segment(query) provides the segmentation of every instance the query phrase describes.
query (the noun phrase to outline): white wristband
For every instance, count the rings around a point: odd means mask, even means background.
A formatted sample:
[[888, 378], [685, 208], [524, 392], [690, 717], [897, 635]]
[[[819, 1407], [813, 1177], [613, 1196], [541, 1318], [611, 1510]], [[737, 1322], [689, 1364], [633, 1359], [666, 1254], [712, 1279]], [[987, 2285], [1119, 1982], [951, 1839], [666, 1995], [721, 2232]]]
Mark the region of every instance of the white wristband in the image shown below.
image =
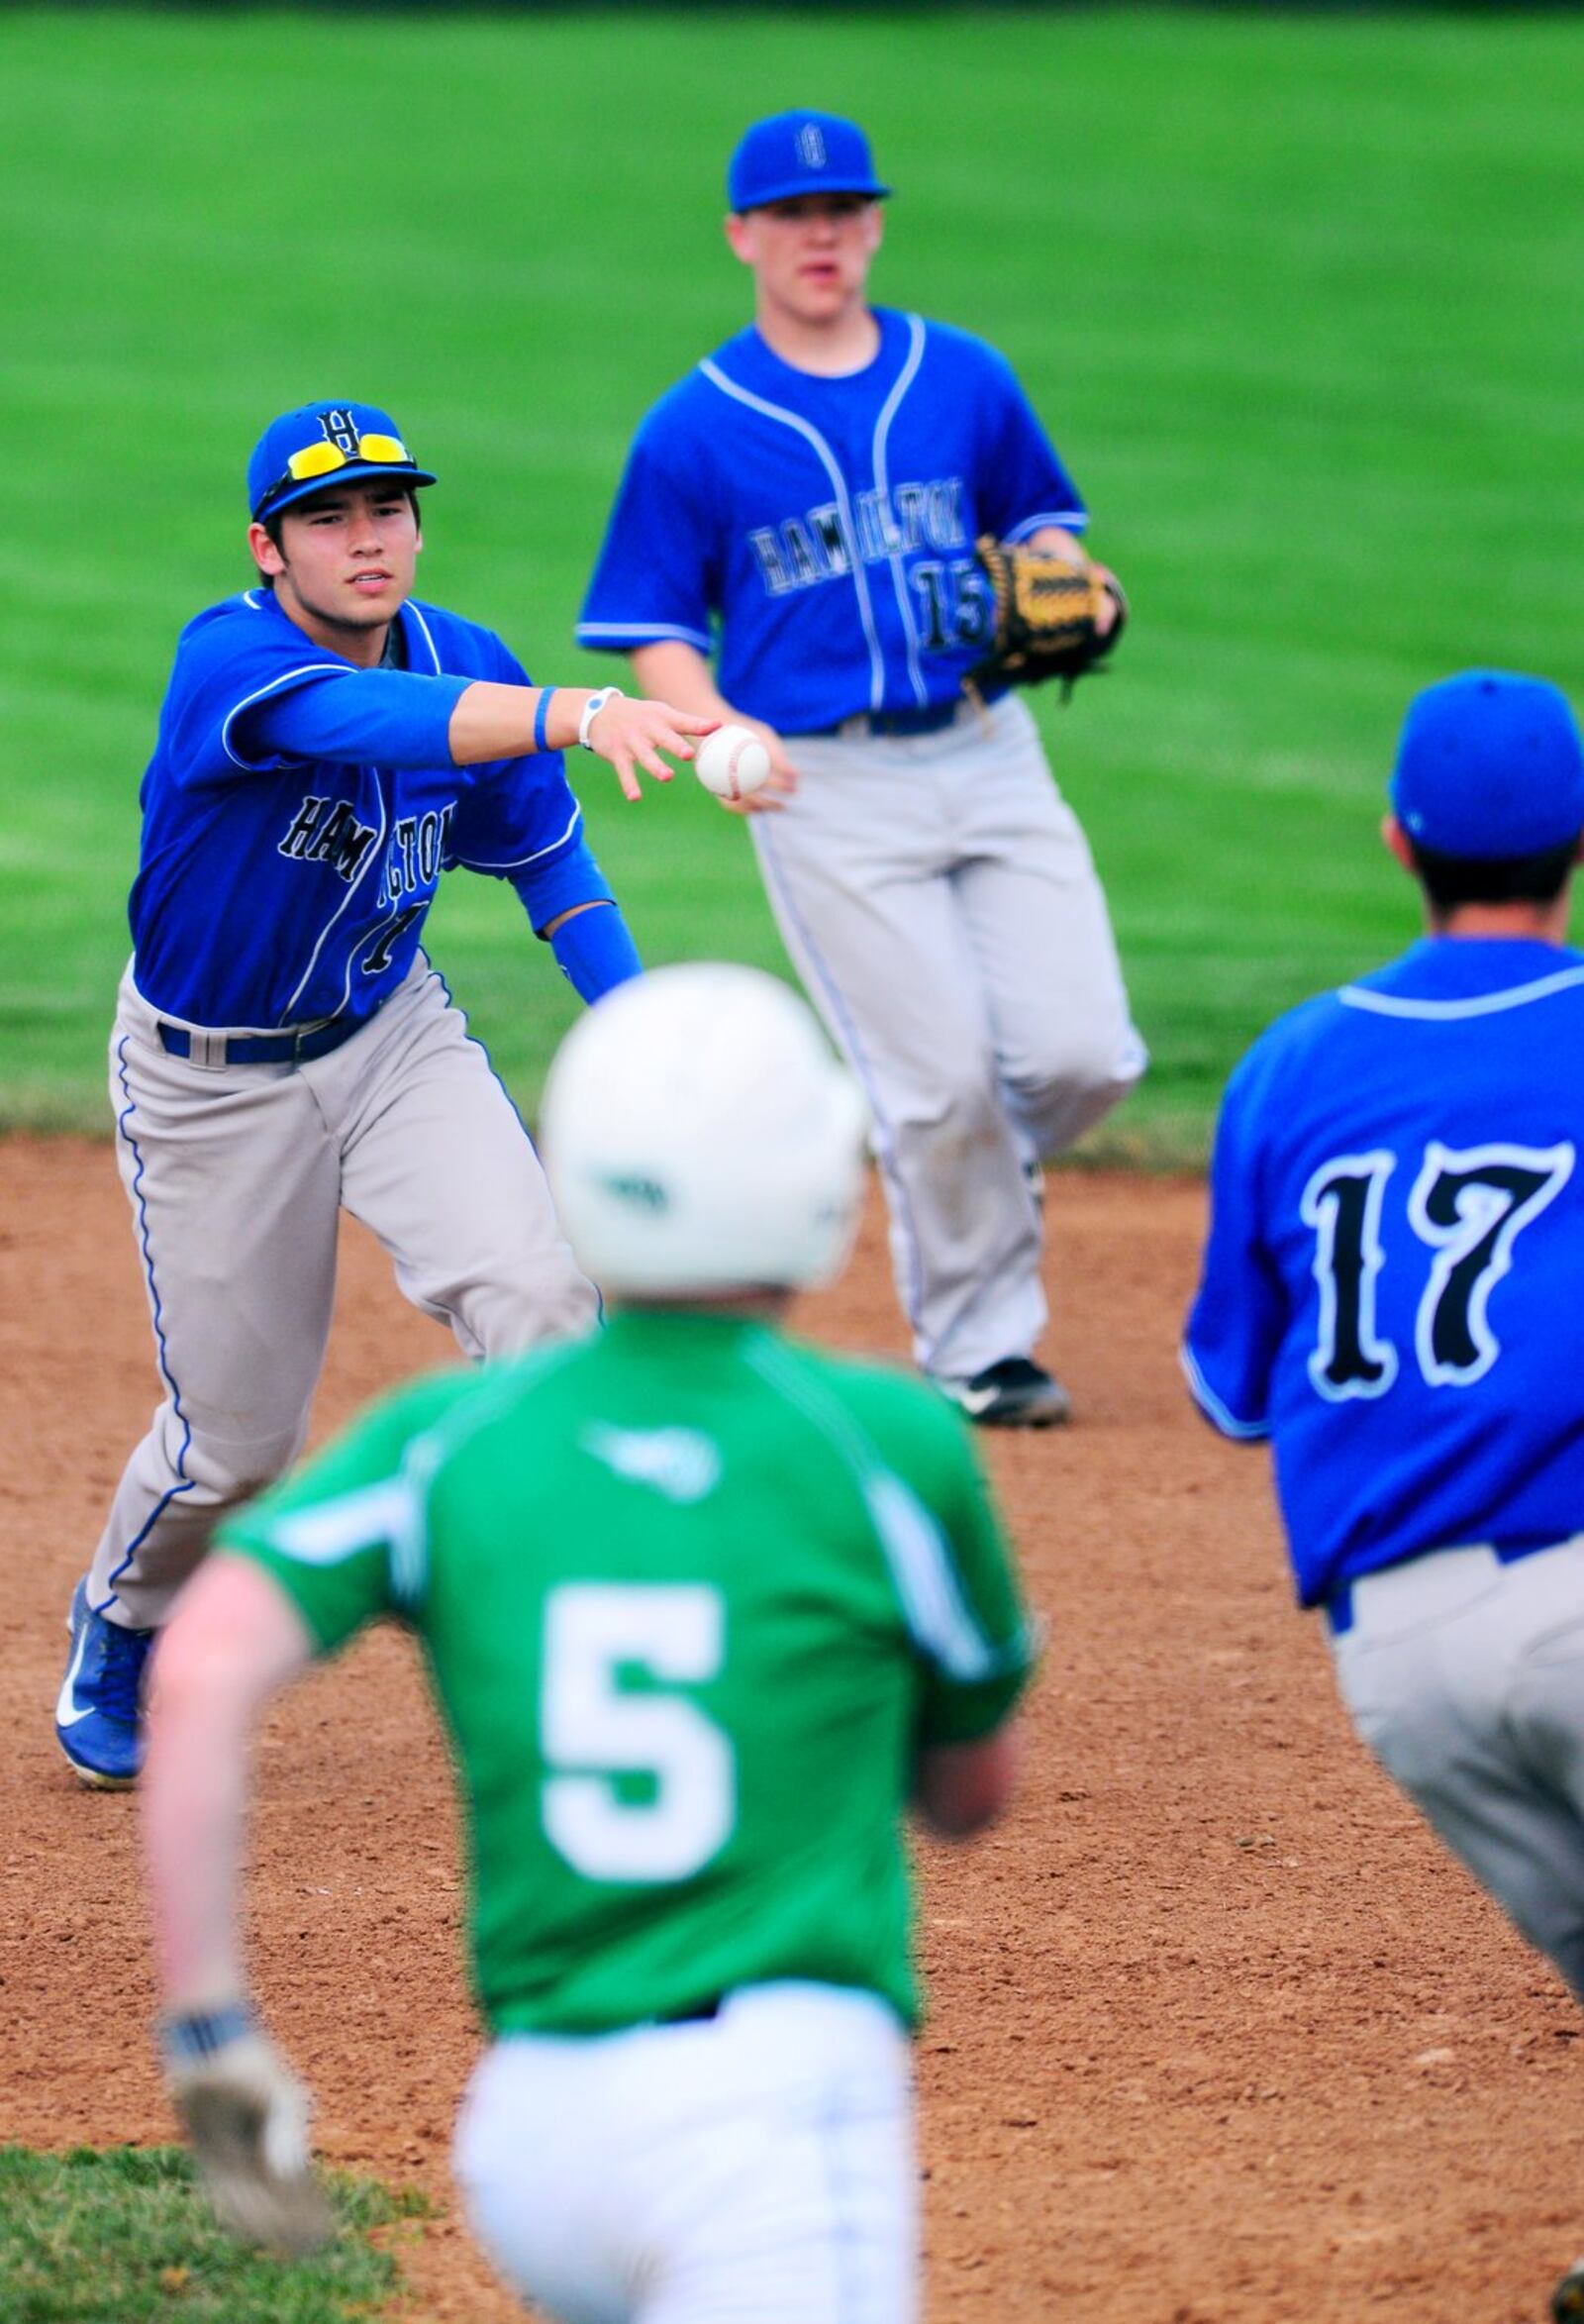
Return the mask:
[[579, 723], [578, 740], [582, 749], [591, 751], [593, 747], [589, 739], [590, 729], [594, 719], [613, 698], [624, 698], [623, 689], [613, 684], [593, 693], [585, 705]]

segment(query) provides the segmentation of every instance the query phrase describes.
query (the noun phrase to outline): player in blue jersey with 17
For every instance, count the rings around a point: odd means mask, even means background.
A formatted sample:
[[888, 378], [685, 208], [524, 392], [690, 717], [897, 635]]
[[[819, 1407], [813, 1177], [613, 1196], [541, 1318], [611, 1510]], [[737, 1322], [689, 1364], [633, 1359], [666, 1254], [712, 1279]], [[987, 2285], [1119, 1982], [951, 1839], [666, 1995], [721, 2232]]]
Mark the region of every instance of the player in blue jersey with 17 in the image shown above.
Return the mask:
[[969, 334], [866, 301], [886, 194], [857, 126], [827, 114], [793, 111], [751, 127], [729, 166], [727, 240], [755, 282], [755, 319], [660, 400], [640, 426], [577, 634], [582, 644], [628, 651], [641, 685], [698, 712], [754, 723], [771, 750], [772, 787], [756, 795], [751, 827], [770, 903], [801, 977], [866, 1089], [891, 1218], [895, 1267], [921, 1364], [979, 1422], [1040, 1426], [1066, 1417], [1067, 1395], [1033, 1357], [1045, 1322], [1035, 1168], [1104, 1116], [1142, 1070], [1103, 897], [1080, 827], [1052, 786], [1034, 719], [1015, 693], [982, 702], [964, 684], [988, 643], [991, 605], [973, 546], [981, 534], [1038, 545], [1079, 562], [1085, 506], [1003, 357]]
[[715, 723], [605, 690], [537, 687], [494, 634], [410, 596], [421, 540], [416, 492], [436, 479], [412, 459], [388, 414], [348, 401], [300, 407], [271, 423], [253, 453], [247, 479], [258, 585], [200, 614], [183, 631], [143, 789], [143, 851], [129, 906], [135, 952], [122, 985], [109, 1061], [120, 1161], [146, 1274], [165, 1397], [122, 1477], [90, 1569], [71, 1601], [71, 1654], [55, 1713], [59, 1744], [85, 1783], [109, 1788], [135, 1781], [142, 1754], [140, 1683], [149, 1642], [222, 1513], [282, 1472], [301, 1446], [329, 1330], [341, 1207], [373, 1228], [412, 1302], [450, 1325], [467, 1355], [493, 1358], [592, 1324], [598, 1301], [560, 1234], [537, 1157], [513, 1105], [418, 944], [441, 871], [455, 864], [510, 881], [579, 994], [591, 1000], [639, 970], [634, 945], [585, 839], [559, 754], [578, 742], [612, 761], [629, 796]]
[[[1425, 890], [1429, 935], [1385, 968], [1290, 1012], [1257, 1043], [1231, 1079], [1216, 1139], [1209, 1242], [1183, 1353], [1193, 1394], [1214, 1424], [1233, 1438], [1269, 1439], [1301, 1603], [1324, 1610], [1342, 1693], [1360, 1735], [1444, 1840], [1584, 2001], [1584, 955], [1565, 944], [1570, 884], [1584, 830], [1584, 753], [1570, 708], [1555, 687], [1531, 678], [1478, 670], [1427, 689], [1411, 706], [1399, 749], [1384, 838]], [[1584, 2270], [1558, 2287], [1556, 2314], [1584, 2317]]]

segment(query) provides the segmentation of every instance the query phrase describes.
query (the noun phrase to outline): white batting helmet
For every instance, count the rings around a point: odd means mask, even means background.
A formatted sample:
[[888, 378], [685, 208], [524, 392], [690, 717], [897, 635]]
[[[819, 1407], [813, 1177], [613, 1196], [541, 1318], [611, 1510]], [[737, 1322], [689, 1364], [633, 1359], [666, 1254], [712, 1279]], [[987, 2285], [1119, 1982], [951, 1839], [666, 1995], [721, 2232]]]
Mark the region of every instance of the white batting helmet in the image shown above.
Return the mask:
[[855, 1083], [830, 1053], [810, 1009], [778, 979], [742, 965], [697, 962], [659, 968], [615, 989], [582, 1017], [561, 1045], [546, 1082], [540, 1126], [546, 1167], [564, 1229], [590, 1277], [615, 1292], [671, 1296], [756, 1286], [807, 1287], [836, 1273], [849, 1246], [861, 1189], [865, 1110]]

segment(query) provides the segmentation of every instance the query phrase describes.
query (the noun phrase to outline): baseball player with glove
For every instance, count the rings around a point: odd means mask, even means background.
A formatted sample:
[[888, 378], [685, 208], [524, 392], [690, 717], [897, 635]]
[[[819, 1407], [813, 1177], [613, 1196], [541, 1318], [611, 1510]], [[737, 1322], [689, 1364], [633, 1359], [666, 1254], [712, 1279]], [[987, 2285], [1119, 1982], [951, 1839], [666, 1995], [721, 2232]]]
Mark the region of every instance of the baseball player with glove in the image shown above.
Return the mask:
[[1081, 829], [1055, 790], [1019, 680], [1082, 674], [1115, 643], [1122, 607], [1117, 584], [1080, 550], [1085, 507], [1004, 358], [970, 335], [866, 302], [886, 193], [861, 131], [844, 119], [799, 111], [756, 123], [729, 165], [727, 240], [755, 282], [755, 320], [669, 392], [640, 425], [577, 633], [582, 645], [628, 651], [641, 685], [703, 714], [753, 722], [770, 750], [773, 771], [750, 825], [769, 900], [802, 980], [866, 1090], [890, 1212], [895, 1272], [921, 1365], [980, 1423], [1040, 1426], [1067, 1417], [1068, 1397], [1033, 1355], [1044, 1325], [1038, 1166], [1107, 1114], [1142, 1070], [1103, 896]]
[[634, 945], [587, 846], [559, 753], [580, 742], [613, 762], [630, 797], [714, 722], [604, 692], [534, 686], [498, 637], [411, 595], [420, 541], [417, 490], [433, 483], [383, 411], [346, 402], [301, 407], [270, 423], [247, 476], [257, 585], [195, 617], [182, 634], [142, 794], [144, 840], [130, 910], [134, 947], [110, 1047], [118, 1150], [147, 1282], [165, 1397], [123, 1475], [91, 1567], [72, 1599], [70, 1657], [55, 1712], [60, 1747], [85, 1783], [116, 1788], [136, 1780], [141, 1748], [139, 1689], [148, 1643], [221, 1513], [280, 1473], [301, 1447], [331, 1318], [339, 1209], [363, 1218], [389, 1250], [402, 1290], [478, 1358], [589, 1327], [598, 1303], [562, 1238], [525, 1127], [418, 942], [442, 869], [456, 863], [511, 882], [579, 993], [590, 1000], [639, 970]]
[[[1293, 1011], [1263, 1036], [1232, 1076], [1215, 1144], [1210, 1234], [1183, 1358], [1200, 1408], [1229, 1437], [1270, 1440], [1300, 1601], [1324, 1613], [1341, 1690], [1358, 1733], [1446, 1843], [1584, 2001], [1584, 1314], [1576, 1293], [1584, 1261], [1584, 955], [1565, 945], [1570, 883], [1584, 830], [1584, 754], [1571, 710], [1557, 689], [1534, 678], [1477, 670], [1427, 689], [1410, 707], [1396, 761], [1385, 841], [1424, 890], [1429, 935], [1387, 967]], [[1571, 2296], [1557, 2314], [1584, 2315], [1583, 2273]]]
[[434, 1377], [388, 1400], [288, 1483], [228, 1521], [159, 1644], [144, 1798], [170, 2087], [222, 2215], [243, 2235], [297, 2251], [330, 2227], [308, 2168], [306, 2096], [253, 2018], [239, 1951], [237, 1893], [248, 1732], [275, 1690], [371, 1622], [391, 1617], [418, 1635], [455, 1751], [468, 1831], [473, 1973], [493, 2043], [473, 2078], [457, 2134], [455, 2166], [477, 2235], [520, 2294], [568, 2324], [905, 2324], [917, 2314], [918, 2244], [907, 2032], [917, 2010], [901, 1824], [910, 1801], [937, 1832], [966, 1836], [999, 1812], [1013, 1781], [1012, 1710], [1032, 1667], [1032, 1637], [963, 1421], [912, 1378], [792, 1344], [777, 1327], [791, 1292], [832, 1273], [849, 1240], [862, 1180], [863, 1106], [801, 999], [756, 969], [698, 963], [658, 970], [607, 997], [573, 1028], [550, 1074], [542, 1121], [551, 1184], [579, 1259], [619, 1302], [607, 1331], [477, 1372]]

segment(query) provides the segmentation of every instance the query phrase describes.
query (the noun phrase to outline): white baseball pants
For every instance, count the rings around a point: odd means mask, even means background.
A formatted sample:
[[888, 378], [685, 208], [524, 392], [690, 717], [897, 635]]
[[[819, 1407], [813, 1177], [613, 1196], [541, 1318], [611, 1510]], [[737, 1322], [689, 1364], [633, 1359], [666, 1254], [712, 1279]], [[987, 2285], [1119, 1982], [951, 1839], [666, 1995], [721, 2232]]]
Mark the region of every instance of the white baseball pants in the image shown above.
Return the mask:
[[302, 1448], [331, 1324], [340, 1208], [361, 1218], [389, 1252], [402, 1292], [425, 1313], [447, 1322], [469, 1358], [508, 1356], [543, 1338], [591, 1328], [599, 1303], [560, 1233], [535, 1148], [487, 1058], [424, 959], [368, 1026], [328, 1056], [305, 1063], [205, 1066], [164, 1052], [152, 1011], [126, 974], [110, 1048], [120, 1170], [131, 1201], [165, 1395], [120, 1481], [89, 1576], [89, 1603], [136, 1628], [157, 1627], [224, 1512], [280, 1475]]
[[1024, 1177], [1025, 1162], [1055, 1156], [1111, 1110], [1143, 1070], [1146, 1053], [1133, 1025], [1103, 892], [1081, 827], [1054, 787], [1037, 727], [1024, 701], [1009, 693], [985, 711], [965, 702], [951, 726], [920, 737], [874, 737], [863, 731], [788, 738], [800, 784], [783, 811], [749, 819], [768, 897], [799, 976], [866, 1090], [890, 1217], [893, 1265], [923, 1369], [959, 1378], [1033, 1348], [1047, 1319], [1040, 1274], [1042, 1229]]
[[1352, 1584], [1352, 1626], [1332, 1640], [1339, 1684], [1358, 1734], [1446, 1844], [1584, 2001], [1584, 1534], [1504, 1566], [1487, 1547], [1457, 1547], [1411, 1561]]
[[794, 1982], [743, 1988], [710, 2022], [644, 2027], [596, 2038], [507, 2036], [487, 2054], [473, 2077], [458, 2125], [454, 2162], [472, 2227], [505, 2278], [562, 2324], [912, 2324], [917, 2314], [918, 2234], [909, 2052], [906, 2038], [891, 2010], [873, 1994]]

